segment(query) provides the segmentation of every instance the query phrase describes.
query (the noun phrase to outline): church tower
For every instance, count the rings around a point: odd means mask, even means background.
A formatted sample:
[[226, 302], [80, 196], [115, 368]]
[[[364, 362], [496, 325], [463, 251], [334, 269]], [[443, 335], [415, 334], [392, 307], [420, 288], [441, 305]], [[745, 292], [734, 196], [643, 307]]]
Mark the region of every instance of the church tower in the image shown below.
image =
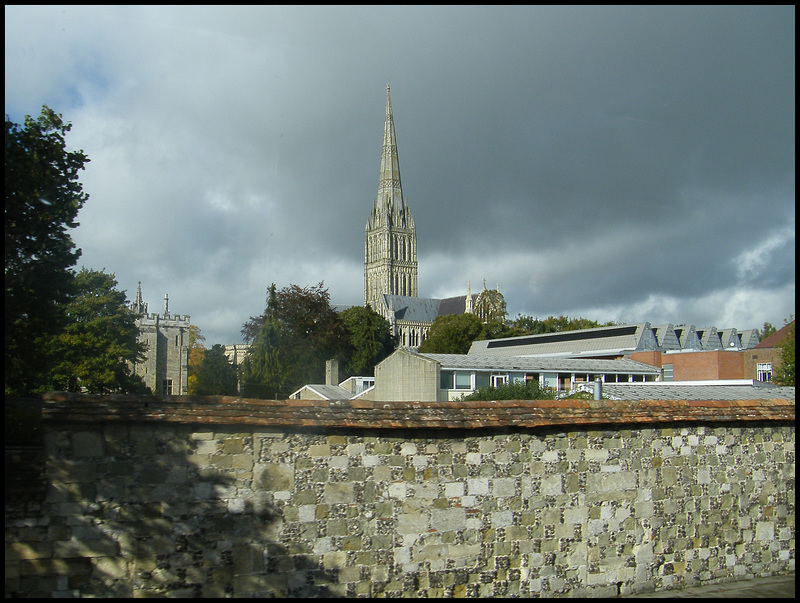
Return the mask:
[[384, 306], [383, 299], [384, 294], [418, 297], [418, 274], [416, 231], [414, 221], [402, 191], [398, 155], [389, 87], [387, 84], [386, 112], [378, 192], [370, 217], [366, 225], [364, 276], [365, 281], [364, 296], [365, 303], [377, 311]]

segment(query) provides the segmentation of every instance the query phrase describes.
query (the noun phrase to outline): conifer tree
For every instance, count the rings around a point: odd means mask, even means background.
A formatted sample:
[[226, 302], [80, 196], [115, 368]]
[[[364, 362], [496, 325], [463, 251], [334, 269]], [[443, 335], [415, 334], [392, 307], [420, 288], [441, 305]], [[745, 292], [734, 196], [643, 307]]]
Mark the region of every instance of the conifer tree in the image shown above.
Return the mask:
[[13, 123], [6, 114], [5, 152], [5, 390], [7, 394], [20, 396], [29, 395], [40, 389], [56, 358], [47, 342], [63, 328], [66, 322], [65, 308], [69, 299], [74, 273], [72, 269], [80, 255], [68, 231], [77, 226], [75, 218], [88, 197], [78, 180], [78, 174], [89, 160], [82, 151], [67, 151], [65, 136], [72, 126], [45, 105], [37, 119], [25, 116], [24, 125]]
[[130, 308], [125, 293], [116, 289], [117, 283], [113, 274], [83, 268], [74, 278], [74, 294], [66, 309], [68, 323], [62, 332], [48, 344], [58, 354], [50, 375], [50, 388], [72, 392], [85, 390], [91, 393], [141, 393], [148, 391], [142, 379], [132, 372], [131, 364], [143, 359], [144, 346], [137, 341], [138, 329], [135, 322], [136, 317]]

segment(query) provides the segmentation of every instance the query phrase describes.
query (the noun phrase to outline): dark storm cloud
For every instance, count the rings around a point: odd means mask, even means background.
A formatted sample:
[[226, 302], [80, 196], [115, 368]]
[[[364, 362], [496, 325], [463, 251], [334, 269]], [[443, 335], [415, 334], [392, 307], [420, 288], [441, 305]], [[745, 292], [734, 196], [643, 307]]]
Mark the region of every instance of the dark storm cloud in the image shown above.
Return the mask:
[[586, 314], [598, 320], [704, 323], [744, 329], [779, 322], [794, 310], [794, 7], [118, 7], [45, 9], [6, 7], [6, 112], [17, 120], [48, 102], [75, 124], [69, 140], [92, 158], [84, 181], [90, 197], [75, 235], [88, 265], [112, 270], [130, 294], [139, 279], [155, 307], [167, 290], [174, 310], [190, 314], [212, 342], [238, 342], [240, 324], [263, 309], [266, 286], [325, 282], [335, 303], [358, 304], [363, 300], [363, 229], [376, 192], [387, 81], [391, 86], [403, 185], [418, 227], [421, 296], [463, 295], [467, 286], [500, 285], [512, 315]]

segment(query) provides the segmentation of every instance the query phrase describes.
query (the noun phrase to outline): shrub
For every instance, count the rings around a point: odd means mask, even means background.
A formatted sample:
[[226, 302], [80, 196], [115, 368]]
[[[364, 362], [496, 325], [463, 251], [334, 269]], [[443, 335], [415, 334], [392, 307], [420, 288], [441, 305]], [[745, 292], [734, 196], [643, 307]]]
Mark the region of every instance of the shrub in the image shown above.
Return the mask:
[[498, 400], [530, 400], [555, 399], [555, 393], [549, 388], [541, 388], [538, 382], [531, 381], [524, 383], [520, 382], [500, 385], [495, 387], [485, 387], [477, 390], [463, 399], [466, 400], [493, 401]]

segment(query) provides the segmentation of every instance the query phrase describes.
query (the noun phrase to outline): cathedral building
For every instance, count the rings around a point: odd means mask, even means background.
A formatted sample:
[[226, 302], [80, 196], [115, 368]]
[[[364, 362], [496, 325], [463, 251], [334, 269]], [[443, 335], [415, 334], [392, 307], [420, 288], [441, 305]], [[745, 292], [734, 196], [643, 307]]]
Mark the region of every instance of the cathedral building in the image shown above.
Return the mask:
[[380, 167], [378, 193], [365, 229], [364, 302], [389, 321], [398, 346], [405, 348], [416, 348], [424, 341], [433, 322], [439, 316], [452, 314], [475, 313], [484, 321], [505, 317], [505, 304], [499, 290], [489, 291], [484, 287], [481, 293], [474, 295], [468, 290], [467, 295], [444, 299], [422, 298], [418, 296], [418, 268], [416, 227], [406, 198], [402, 189], [394, 121], [389, 88], [387, 84], [386, 111]]
[[186, 395], [188, 391], [188, 355], [190, 316], [170, 315], [168, 295], [165, 294], [163, 316], [156, 313], [148, 314], [147, 304], [142, 301], [141, 282], [139, 281], [135, 300], [131, 307], [137, 316], [136, 323], [139, 331], [138, 342], [146, 344], [145, 359], [133, 364], [133, 372], [142, 377], [146, 386], [156, 395]]

